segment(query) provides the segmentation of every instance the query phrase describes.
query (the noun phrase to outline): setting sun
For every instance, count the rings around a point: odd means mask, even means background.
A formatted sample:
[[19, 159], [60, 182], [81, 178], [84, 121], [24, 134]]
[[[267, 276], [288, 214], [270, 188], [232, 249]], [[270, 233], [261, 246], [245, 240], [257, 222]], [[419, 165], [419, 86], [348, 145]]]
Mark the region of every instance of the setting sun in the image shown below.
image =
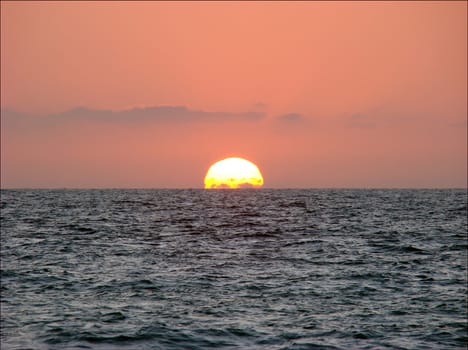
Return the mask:
[[241, 158], [234, 157], [224, 159], [213, 164], [209, 169], [204, 180], [205, 189], [220, 188], [259, 188], [263, 186], [263, 178], [257, 166], [251, 162]]

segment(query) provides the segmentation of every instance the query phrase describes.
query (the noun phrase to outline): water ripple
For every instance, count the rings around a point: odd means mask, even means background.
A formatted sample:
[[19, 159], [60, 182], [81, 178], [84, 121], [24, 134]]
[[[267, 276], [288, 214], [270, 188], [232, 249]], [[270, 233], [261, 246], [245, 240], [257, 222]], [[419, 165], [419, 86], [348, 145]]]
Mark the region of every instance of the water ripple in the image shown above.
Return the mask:
[[250, 190], [228, 191], [178, 190], [1, 190], [1, 337], [2, 349], [280, 349], [465, 349], [468, 341], [466, 324], [467, 190]]

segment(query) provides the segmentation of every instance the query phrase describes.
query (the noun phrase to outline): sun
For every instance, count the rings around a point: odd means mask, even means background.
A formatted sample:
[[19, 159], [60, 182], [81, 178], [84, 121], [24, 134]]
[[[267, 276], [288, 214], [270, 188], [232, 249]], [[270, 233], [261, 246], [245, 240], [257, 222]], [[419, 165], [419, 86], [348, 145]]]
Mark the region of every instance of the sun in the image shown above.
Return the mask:
[[251, 162], [242, 158], [234, 157], [230, 157], [219, 161], [210, 166], [204, 180], [205, 189], [222, 188], [259, 188], [263, 186], [263, 178], [257, 166]]

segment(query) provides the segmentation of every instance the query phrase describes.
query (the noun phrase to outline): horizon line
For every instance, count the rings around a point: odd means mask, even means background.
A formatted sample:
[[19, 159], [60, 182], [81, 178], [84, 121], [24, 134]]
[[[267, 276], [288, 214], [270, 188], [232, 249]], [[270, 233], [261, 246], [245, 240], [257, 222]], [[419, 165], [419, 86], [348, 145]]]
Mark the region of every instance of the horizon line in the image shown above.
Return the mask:
[[211, 188], [207, 189], [202, 187], [0, 187], [0, 191], [9, 190], [199, 190], [214, 191], [223, 190], [228, 191], [235, 190], [254, 190], [252, 191], [263, 190], [468, 190], [468, 185], [465, 187], [457, 187], [459, 186], [451, 187], [273, 187], [251, 188]]

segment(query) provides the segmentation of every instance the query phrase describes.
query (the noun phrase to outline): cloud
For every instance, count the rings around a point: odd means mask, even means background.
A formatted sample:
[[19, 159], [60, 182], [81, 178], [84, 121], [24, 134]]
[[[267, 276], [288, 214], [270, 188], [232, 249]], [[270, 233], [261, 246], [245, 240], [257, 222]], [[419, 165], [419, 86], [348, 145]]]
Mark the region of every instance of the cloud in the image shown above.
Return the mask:
[[253, 106], [253, 110], [258, 111], [265, 111], [268, 107], [268, 105], [260, 101], [256, 103]]
[[39, 118], [36, 116], [15, 111], [16, 110], [2, 108], [0, 112], [1, 120], [1, 126], [2, 130], [6, 128], [11, 128], [22, 129], [26, 128], [31, 127], [41, 126], [43, 119], [50, 119], [46, 117], [44, 118]]
[[454, 122], [450, 122], [448, 125], [453, 128], [467, 128], [467, 125], [468, 123], [466, 119], [462, 119]]
[[436, 115], [419, 112], [412, 112], [393, 110], [380, 110], [378, 111], [371, 111], [367, 113], [357, 113], [350, 115], [346, 115], [340, 116], [340, 121], [346, 128], [363, 129], [402, 129], [413, 128], [426, 129], [437, 126], [437, 127], [466, 128], [467, 123], [466, 118], [458, 118], [447, 115], [446, 120]]
[[2, 109], [2, 122], [5, 122], [9, 125], [21, 124], [31, 120], [39, 121], [44, 124], [79, 121], [90, 122], [120, 122], [129, 123], [164, 122], [168, 123], [177, 122], [183, 123], [201, 121], [219, 122], [240, 120], [247, 121], [254, 121], [262, 119], [266, 113], [256, 111], [236, 112], [212, 112], [187, 108], [184, 106], [151, 106], [153, 107], [133, 108], [119, 111], [92, 109], [84, 107], [78, 107], [64, 112], [48, 115], [27, 115], [10, 110]]
[[303, 120], [304, 119], [303, 115], [302, 115], [298, 113], [289, 113], [287, 114], [279, 115], [277, 118], [278, 120], [286, 122], [298, 122]]
[[250, 111], [237, 113], [233, 112], [212, 112], [190, 109], [184, 106], [151, 106], [153, 107], [135, 108], [120, 111], [100, 110], [92, 110], [84, 108], [77, 108], [63, 113], [58, 116], [69, 116], [74, 118], [89, 119], [94, 119], [106, 121], [125, 121], [129, 122], [152, 121], [177, 122], [200, 121], [206, 120], [215, 121], [238, 120], [257, 120], [263, 118], [264, 114], [259, 112], [252, 112]]
[[148, 120], [182, 121], [199, 120], [210, 120], [214, 121], [235, 120], [257, 120], [262, 118], [265, 114], [258, 112], [243, 112], [239, 113], [227, 112], [209, 112], [201, 110], [193, 110], [183, 106], [159, 106], [157, 107], [138, 108], [120, 112], [119, 115], [124, 118], [138, 118]]
[[350, 128], [354, 128], [367, 129], [375, 128], [377, 125], [374, 119], [368, 116], [369, 115], [358, 114], [354, 114], [350, 116], [349, 116], [346, 121], [346, 126]]

